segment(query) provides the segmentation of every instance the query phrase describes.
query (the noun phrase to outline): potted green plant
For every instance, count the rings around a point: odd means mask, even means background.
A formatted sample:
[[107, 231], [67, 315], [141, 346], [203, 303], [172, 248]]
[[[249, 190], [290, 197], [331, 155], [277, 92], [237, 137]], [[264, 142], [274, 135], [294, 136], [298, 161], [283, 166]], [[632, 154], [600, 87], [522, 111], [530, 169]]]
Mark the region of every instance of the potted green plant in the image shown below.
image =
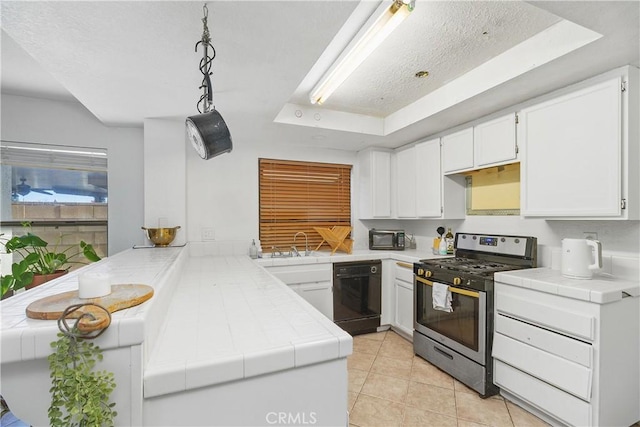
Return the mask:
[[[83, 263], [82, 261], [74, 261], [73, 258], [81, 254], [90, 262], [97, 261], [101, 259], [96, 253], [92, 245], [82, 241], [76, 246], [70, 246], [63, 250], [59, 249], [60, 240], [55, 246], [49, 246], [48, 242], [29, 231], [24, 235], [13, 237], [7, 240], [3, 244], [7, 253], [17, 254], [23, 258], [13, 263], [11, 273], [0, 278], [1, 296], [23, 288], [28, 289], [39, 284], [43, 283], [67, 272], [72, 264]], [[24, 227], [30, 229], [30, 223], [23, 223]]]

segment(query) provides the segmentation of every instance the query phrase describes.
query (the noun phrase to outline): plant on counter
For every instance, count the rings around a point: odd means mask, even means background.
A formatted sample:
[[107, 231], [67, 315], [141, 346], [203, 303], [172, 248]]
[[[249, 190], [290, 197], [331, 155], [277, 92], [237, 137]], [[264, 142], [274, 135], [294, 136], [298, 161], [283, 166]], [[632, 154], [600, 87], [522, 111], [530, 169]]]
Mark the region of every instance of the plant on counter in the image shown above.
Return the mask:
[[[51, 343], [54, 352], [48, 357], [52, 386], [50, 390], [52, 399], [48, 412], [50, 426], [113, 426], [117, 413], [114, 409], [115, 403], [109, 403], [111, 393], [116, 387], [114, 376], [112, 372], [94, 370], [97, 362], [103, 360], [102, 349], [89, 340], [98, 336], [102, 332], [92, 336], [80, 332], [78, 328], [80, 318], [73, 327], [69, 328], [64, 320], [68, 313], [73, 311], [86, 304], [80, 304], [67, 308], [58, 322], [59, 327], [58, 340]], [[81, 316], [92, 316], [87, 313]], [[65, 329], [60, 325], [63, 321]]]
[[[32, 283], [35, 276], [51, 274], [68, 271], [72, 264], [85, 264], [81, 261], [70, 261], [75, 257], [81, 254], [90, 262], [97, 261], [101, 259], [96, 253], [93, 247], [82, 240], [78, 246], [70, 246], [63, 250], [58, 249], [62, 235], [60, 235], [58, 242], [52, 247], [40, 237], [28, 231], [25, 235], [13, 237], [3, 242], [6, 252], [18, 254], [22, 257], [22, 260], [12, 263], [11, 274], [0, 277], [1, 293], [3, 297], [7, 292], [17, 290], [27, 287]], [[24, 222], [22, 226], [30, 230], [31, 226], [30, 222]], [[75, 253], [67, 253], [75, 248]]]

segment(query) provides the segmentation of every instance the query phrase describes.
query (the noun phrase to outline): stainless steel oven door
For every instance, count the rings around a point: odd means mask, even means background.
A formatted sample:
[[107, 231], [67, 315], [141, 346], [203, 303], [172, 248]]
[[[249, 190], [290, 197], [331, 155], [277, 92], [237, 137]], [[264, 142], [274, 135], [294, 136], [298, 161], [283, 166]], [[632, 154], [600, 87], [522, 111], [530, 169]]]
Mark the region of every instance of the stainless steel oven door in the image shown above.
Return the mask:
[[452, 313], [433, 309], [432, 290], [432, 282], [423, 278], [416, 276], [414, 290], [414, 330], [483, 365], [487, 364], [485, 359], [486, 331], [486, 293], [449, 286], [452, 296]]

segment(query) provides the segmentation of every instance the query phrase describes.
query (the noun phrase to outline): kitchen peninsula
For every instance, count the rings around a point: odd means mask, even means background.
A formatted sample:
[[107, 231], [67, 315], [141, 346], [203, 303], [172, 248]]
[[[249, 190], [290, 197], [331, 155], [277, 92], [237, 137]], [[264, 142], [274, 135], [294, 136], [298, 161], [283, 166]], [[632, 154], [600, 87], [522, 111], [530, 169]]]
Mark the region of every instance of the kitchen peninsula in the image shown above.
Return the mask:
[[[317, 425], [345, 425], [347, 421], [347, 357], [352, 351], [352, 338], [278, 280], [246, 256], [211, 256], [188, 245], [184, 247], [130, 249], [83, 268], [83, 270], [110, 274], [113, 284], [142, 283], [154, 287], [154, 297], [141, 305], [114, 313], [111, 325], [96, 342], [105, 350], [101, 368], [114, 372], [117, 385], [112, 397], [116, 403], [117, 425], [261, 425], [284, 419], [297, 424], [313, 422]], [[2, 394], [16, 415], [32, 425], [46, 425], [50, 383], [47, 356], [57, 331], [56, 322], [27, 319], [24, 312], [28, 304], [43, 297], [77, 289], [79, 275], [76, 270], [61, 278], [2, 302]]]

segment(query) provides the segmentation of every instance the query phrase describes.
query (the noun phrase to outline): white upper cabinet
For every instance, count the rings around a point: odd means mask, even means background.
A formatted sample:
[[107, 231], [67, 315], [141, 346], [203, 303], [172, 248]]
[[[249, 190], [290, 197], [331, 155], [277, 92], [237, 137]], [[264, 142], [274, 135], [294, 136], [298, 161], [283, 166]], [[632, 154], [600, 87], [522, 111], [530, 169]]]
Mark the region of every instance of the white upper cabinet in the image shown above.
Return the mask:
[[416, 159], [416, 145], [411, 147], [396, 151], [395, 155], [396, 159], [396, 214], [398, 218], [416, 218], [416, 194], [417, 189], [416, 173], [419, 168]]
[[474, 164], [476, 168], [483, 168], [494, 164], [505, 163], [516, 160], [517, 156], [516, 135], [516, 117], [515, 112], [475, 126], [473, 130], [474, 158]]
[[401, 219], [430, 218], [464, 218], [465, 214], [464, 205], [464, 177], [443, 177], [441, 167], [441, 153], [440, 138], [418, 143], [409, 147], [396, 150], [396, 178], [395, 182], [396, 208], [396, 217]]
[[474, 132], [472, 127], [455, 133], [442, 137], [442, 166], [443, 174], [472, 169], [474, 166], [474, 142], [473, 137]]
[[442, 137], [442, 169], [444, 174], [448, 174], [484, 168], [517, 161], [516, 128], [516, 116], [514, 112], [506, 115], [477, 125], [449, 135]]
[[[416, 173], [417, 192], [416, 197], [416, 215], [419, 217], [427, 217], [440, 218], [443, 214], [443, 205], [442, 188], [443, 178], [441, 170], [440, 159], [441, 148], [439, 139], [436, 139], [420, 143], [415, 146], [415, 158], [419, 163]], [[461, 190], [458, 194], [461, 200], [464, 196]]]
[[[630, 103], [626, 100], [629, 90], [623, 90], [623, 77], [616, 77], [521, 110], [519, 115], [518, 136], [522, 150], [521, 167], [521, 212], [523, 216], [570, 218], [630, 218], [625, 207], [628, 195], [637, 196], [628, 190], [630, 183], [637, 193], [637, 156], [630, 162], [627, 138], [630, 134], [634, 140], [632, 146], [637, 146], [637, 101]], [[627, 133], [625, 113], [630, 105], [636, 116], [628, 116], [635, 131]], [[634, 206], [638, 203], [634, 196]], [[633, 178], [629, 180], [629, 172]]]
[[384, 218], [391, 218], [391, 151], [379, 149], [367, 149], [358, 153], [359, 181], [359, 216], [361, 219]]

